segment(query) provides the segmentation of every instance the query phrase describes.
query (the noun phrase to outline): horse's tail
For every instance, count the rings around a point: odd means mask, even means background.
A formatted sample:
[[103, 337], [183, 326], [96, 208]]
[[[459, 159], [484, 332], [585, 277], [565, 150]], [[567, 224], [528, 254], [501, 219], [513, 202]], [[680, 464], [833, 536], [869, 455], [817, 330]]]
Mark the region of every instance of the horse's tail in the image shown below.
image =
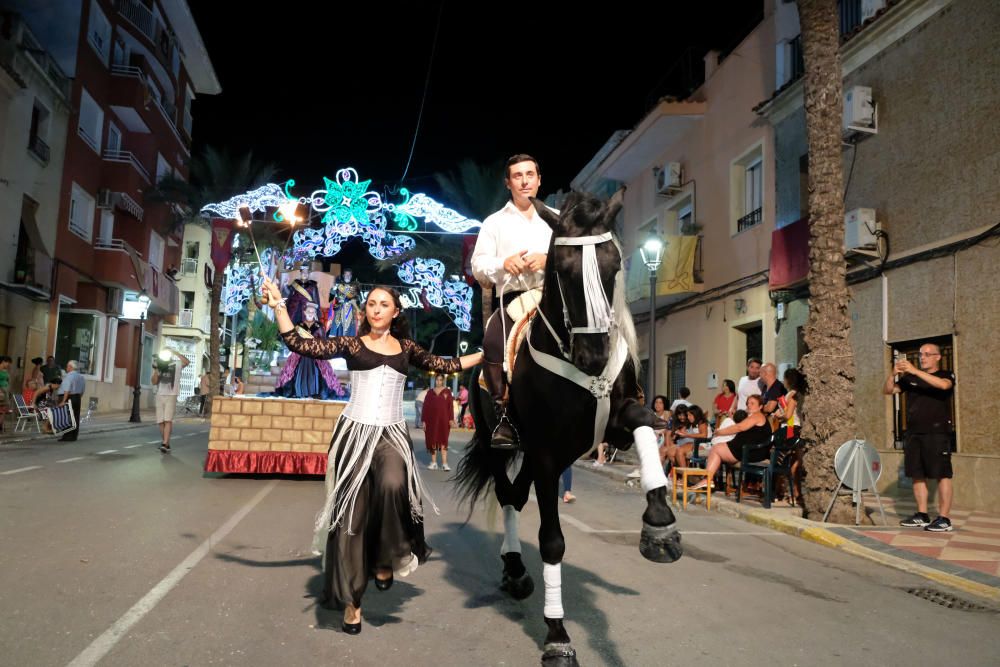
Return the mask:
[[454, 492], [459, 504], [468, 504], [469, 512], [467, 518], [471, 516], [474, 507], [479, 498], [493, 486], [495, 470], [504, 471], [516, 451], [497, 450], [490, 447], [492, 433], [496, 420], [492, 407], [491, 396], [478, 384], [481, 372], [477, 369], [471, 377], [469, 400], [475, 427], [474, 435], [466, 447], [454, 478], [455, 483]]

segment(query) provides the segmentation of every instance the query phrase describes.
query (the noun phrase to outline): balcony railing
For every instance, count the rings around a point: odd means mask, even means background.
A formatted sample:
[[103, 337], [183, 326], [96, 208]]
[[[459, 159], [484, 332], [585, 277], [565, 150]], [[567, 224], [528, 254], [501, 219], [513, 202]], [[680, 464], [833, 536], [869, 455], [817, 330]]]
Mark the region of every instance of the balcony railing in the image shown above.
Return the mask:
[[125, 241], [121, 239], [113, 239], [98, 240], [94, 243], [94, 247], [100, 250], [116, 251], [126, 253], [132, 252], [137, 256], [141, 258], [143, 254], [136, 250], [129, 244]]
[[182, 261], [182, 271], [183, 275], [196, 275], [198, 271], [198, 258], [184, 258]]
[[142, 3], [137, 0], [118, 0], [116, 6], [118, 13], [144, 34], [150, 41], [155, 43], [154, 22], [154, 18], [151, 10]]
[[50, 147], [37, 135], [33, 135], [29, 138], [28, 149], [45, 164], [48, 164], [50, 157]]
[[[148, 95], [150, 104], [151, 102], [156, 107], [172, 132], [184, 149], [189, 153], [190, 147], [190, 142], [182, 137], [177, 128], [176, 113], [176, 109], [171, 105], [165, 108], [161, 102], [151, 95]], [[132, 65], [114, 64], [111, 68], [112, 75], [122, 76], [136, 79], [144, 85], [148, 85], [145, 78], [143, 70], [139, 67]], [[190, 138], [190, 131], [188, 135]]]
[[138, 220], [142, 221], [144, 213], [143, 208], [133, 199], [127, 194], [127, 193], [121, 192], [119, 195], [118, 206], [122, 209], [134, 216]]
[[193, 310], [189, 309], [182, 309], [179, 314], [179, 326], [182, 327], [188, 328], [192, 327], [193, 317]]
[[128, 151], [114, 150], [105, 150], [103, 157], [104, 160], [113, 162], [128, 163], [142, 176], [147, 183], [151, 183], [150, 177], [148, 172], [139, 161], [134, 154]]
[[758, 208], [737, 220], [737, 233], [744, 231], [758, 225], [762, 222], [762, 208]]

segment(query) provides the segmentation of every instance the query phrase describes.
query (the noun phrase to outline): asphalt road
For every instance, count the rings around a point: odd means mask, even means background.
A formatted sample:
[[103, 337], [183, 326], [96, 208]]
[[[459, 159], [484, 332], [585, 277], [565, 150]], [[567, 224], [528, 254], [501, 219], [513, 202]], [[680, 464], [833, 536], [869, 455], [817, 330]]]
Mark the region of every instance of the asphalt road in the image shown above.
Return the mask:
[[[75, 443], [39, 442], [2, 446], [0, 458], [0, 664], [17, 666], [112, 665], [429, 665], [537, 665], [544, 636], [536, 506], [528, 503], [521, 526], [525, 559], [538, 587], [530, 599], [516, 603], [498, 590], [500, 521], [479, 507], [468, 524], [451, 497], [446, 472], [424, 471], [442, 513], [427, 519], [427, 540], [436, 550], [432, 560], [388, 591], [365, 594], [363, 634], [354, 638], [339, 632], [340, 613], [316, 606], [320, 560], [309, 552], [311, 525], [322, 498], [322, 479], [206, 475], [202, 472], [208, 425], [193, 420], [178, 423], [172, 455], [160, 455], [155, 427], [83, 436]], [[583, 665], [687, 665], [998, 664], [1000, 614], [950, 609], [911, 595], [906, 589], [933, 587], [923, 579], [734, 519], [696, 509], [680, 514], [686, 556], [674, 564], [647, 563], [637, 551], [643, 497], [606, 477], [578, 470], [573, 485], [579, 501], [561, 507], [567, 548], [562, 580], [567, 627]], [[427, 461], [417, 430], [418, 457]]]

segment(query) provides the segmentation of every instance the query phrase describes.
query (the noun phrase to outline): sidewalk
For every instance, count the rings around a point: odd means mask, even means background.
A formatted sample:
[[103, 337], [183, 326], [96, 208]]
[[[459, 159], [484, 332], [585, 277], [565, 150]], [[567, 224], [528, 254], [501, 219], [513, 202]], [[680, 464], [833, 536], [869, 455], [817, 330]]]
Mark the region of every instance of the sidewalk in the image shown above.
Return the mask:
[[[81, 424], [81, 435], [85, 435], [136, 428], [155, 424], [155, 410], [141, 410], [140, 417], [142, 421], [138, 423], [130, 423], [131, 411], [119, 411], [95, 414]], [[33, 422], [28, 424], [23, 431], [14, 432], [15, 419], [8, 419], [5, 425], [6, 430], [0, 433], [0, 447], [11, 444], [50, 440], [56, 441], [57, 436], [43, 433], [38, 433]], [[190, 416], [178, 414], [176, 420], [185, 419]]]
[[[876, 526], [844, 526], [803, 519], [799, 508], [776, 504], [770, 509], [763, 509], [755, 497], [746, 498], [739, 504], [721, 492], [712, 494], [712, 510], [849, 553], [927, 578], [932, 581], [996, 602], [1000, 602], [1000, 515], [954, 509], [951, 514], [954, 530], [949, 533], [937, 533], [899, 526], [899, 521], [917, 510], [912, 498], [904, 500], [882, 497], [888, 525], [883, 527], [874, 494], [865, 494], [866, 507]], [[627, 474], [638, 465], [631, 456], [628, 460], [594, 468], [591, 460], [579, 460], [574, 466], [619, 480], [624, 485]], [[704, 496], [697, 496], [701, 510]]]

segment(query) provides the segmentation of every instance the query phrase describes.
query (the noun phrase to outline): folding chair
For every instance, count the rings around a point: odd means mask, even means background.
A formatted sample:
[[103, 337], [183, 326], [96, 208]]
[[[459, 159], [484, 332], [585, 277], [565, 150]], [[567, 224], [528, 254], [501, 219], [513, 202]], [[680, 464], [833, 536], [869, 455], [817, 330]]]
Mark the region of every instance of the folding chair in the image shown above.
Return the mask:
[[17, 416], [18, 420], [15, 426], [15, 432], [22, 431], [26, 428], [27, 422], [34, 421], [37, 431], [41, 433], [40, 417], [34, 406], [28, 405], [22, 394], [13, 394], [13, 400], [17, 410]]
[[76, 428], [76, 419], [72, 409], [72, 403], [67, 403], [64, 405], [46, 409], [47, 416], [53, 429], [52, 435], [61, 435]]

